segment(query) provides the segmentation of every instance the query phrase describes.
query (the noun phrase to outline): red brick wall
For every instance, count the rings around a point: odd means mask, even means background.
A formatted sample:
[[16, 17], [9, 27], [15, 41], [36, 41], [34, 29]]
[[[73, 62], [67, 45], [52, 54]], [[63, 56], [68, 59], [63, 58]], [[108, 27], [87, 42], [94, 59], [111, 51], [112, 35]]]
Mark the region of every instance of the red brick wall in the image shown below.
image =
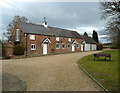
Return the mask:
[[[36, 40], [35, 38], [35, 40], [30, 40], [30, 35], [29, 33], [26, 37], [27, 37], [27, 55], [30, 56], [42, 55], [43, 53], [43, 46], [41, 41], [45, 38], [47, 38], [52, 42], [50, 43], [49, 43], [47, 48], [48, 50], [47, 49], [48, 53], [48, 54], [61, 53], [72, 52], [72, 47], [68, 48], [67, 49], [67, 45], [69, 42], [71, 46], [71, 42], [68, 41], [68, 38], [62, 37], [61, 36], [59, 41], [56, 41], [56, 37], [50, 36], [35, 35]], [[36, 50], [31, 50], [31, 44], [36, 44]], [[74, 38], [71, 40], [76, 40], [79, 44], [84, 40], [80, 39], [74, 39]], [[60, 45], [60, 49], [56, 49], [56, 43], [59, 43]], [[78, 49], [75, 45], [75, 51], [80, 51], [81, 50], [80, 46]], [[66, 47], [64, 50], [62, 47], [63, 42], [66, 46]], [[26, 41], [26, 38], [25, 39], [24, 41]]]
[[5, 53], [5, 57], [8, 58], [9, 57], [13, 57], [13, 44], [9, 42], [8, 42], [5, 47], [4, 50], [6, 51], [4, 51]]
[[[70, 44], [72, 43], [68, 41], [68, 38], [62, 37], [61, 36], [59, 41], [56, 41], [56, 37], [52, 36], [47, 36], [39, 35], [35, 35], [35, 40], [30, 40], [30, 34], [28, 34], [25, 36], [23, 32], [22, 33], [22, 29], [20, 29], [19, 25], [17, 24], [13, 32], [14, 37], [16, 34], [16, 29], [18, 29], [18, 27], [21, 31], [20, 33], [21, 35], [21, 39], [20, 37], [21, 43], [22, 44], [25, 46], [27, 52], [25, 52], [25, 56], [27, 53], [27, 56], [36, 56], [43, 55], [43, 46], [41, 41], [45, 38], [47, 38], [52, 42], [50, 43], [49, 43], [47, 48], [48, 50], [47, 49], [48, 54], [61, 53], [63, 53], [72, 52], [72, 48], [71, 46], [68, 50], [67, 45], [69, 42]], [[84, 40], [82, 39], [78, 39], [72, 38], [71, 41], [74, 40], [76, 40], [79, 44]], [[31, 50], [31, 44], [36, 44], [36, 50]], [[59, 43], [60, 45], [60, 49], [56, 49], [56, 43]], [[82, 48], [77, 48], [75, 45], [75, 51], [80, 51], [81, 49]], [[63, 42], [66, 46], [66, 48], [64, 49], [62, 49], [62, 44]], [[27, 49], [26, 47], [27, 45]]]

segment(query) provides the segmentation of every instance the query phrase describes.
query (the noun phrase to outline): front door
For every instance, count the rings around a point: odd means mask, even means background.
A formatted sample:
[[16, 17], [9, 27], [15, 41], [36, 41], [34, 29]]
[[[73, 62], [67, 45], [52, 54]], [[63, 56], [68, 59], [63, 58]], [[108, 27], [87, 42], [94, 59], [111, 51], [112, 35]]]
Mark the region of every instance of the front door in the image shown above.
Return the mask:
[[43, 44], [43, 55], [46, 55], [47, 53], [47, 44]]
[[81, 45], [81, 51], [85, 50], [84, 49], [84, 47], [82, 43]]
[[72, 52], [76, 51], [75, 50], [75, 46], [76, 45], [72, 44]]

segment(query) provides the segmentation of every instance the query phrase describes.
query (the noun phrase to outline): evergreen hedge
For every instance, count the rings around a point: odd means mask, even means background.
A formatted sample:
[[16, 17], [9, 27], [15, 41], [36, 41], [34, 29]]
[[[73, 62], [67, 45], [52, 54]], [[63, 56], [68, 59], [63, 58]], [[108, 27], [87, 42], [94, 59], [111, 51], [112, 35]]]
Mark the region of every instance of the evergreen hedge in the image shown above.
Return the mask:
[[102, 50], [103, 49], [103, 45], [99, 43], [98, 45], [97, 43], [97, 50]]
[[14, 55], [24, 55], [25, 49], [26, 48], [22, 45], [15, 45], [13, 48]]

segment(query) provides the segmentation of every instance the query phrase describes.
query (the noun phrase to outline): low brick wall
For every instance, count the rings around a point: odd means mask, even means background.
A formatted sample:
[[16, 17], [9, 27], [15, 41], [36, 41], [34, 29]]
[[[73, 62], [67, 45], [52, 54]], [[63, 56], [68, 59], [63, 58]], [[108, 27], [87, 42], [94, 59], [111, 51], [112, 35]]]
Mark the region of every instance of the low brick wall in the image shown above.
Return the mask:
[[12, 43], [8, 43], [4, 45], [1, 49], [2, 53], [1, 52], [2, 56], [2, 57], [6, 58], [10, 58], [13, 57], [13, 44]]

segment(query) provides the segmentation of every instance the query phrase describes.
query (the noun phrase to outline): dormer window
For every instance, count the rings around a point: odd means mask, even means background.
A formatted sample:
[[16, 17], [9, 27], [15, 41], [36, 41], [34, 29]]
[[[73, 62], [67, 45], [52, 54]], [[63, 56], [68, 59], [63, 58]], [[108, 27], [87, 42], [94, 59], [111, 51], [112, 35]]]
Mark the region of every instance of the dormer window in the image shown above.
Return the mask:
[[71, 38], [68, 38], [68, 41], [71, 42]]
[[35, 35], [30, 35], [30, 40], [35, 40]]
[[56, 37], [56, 41], [59, 41], [60, 38], [58, 37]]
[[16, 41], [20, 41], [20, 30], [18, 29], [16, 29]]

